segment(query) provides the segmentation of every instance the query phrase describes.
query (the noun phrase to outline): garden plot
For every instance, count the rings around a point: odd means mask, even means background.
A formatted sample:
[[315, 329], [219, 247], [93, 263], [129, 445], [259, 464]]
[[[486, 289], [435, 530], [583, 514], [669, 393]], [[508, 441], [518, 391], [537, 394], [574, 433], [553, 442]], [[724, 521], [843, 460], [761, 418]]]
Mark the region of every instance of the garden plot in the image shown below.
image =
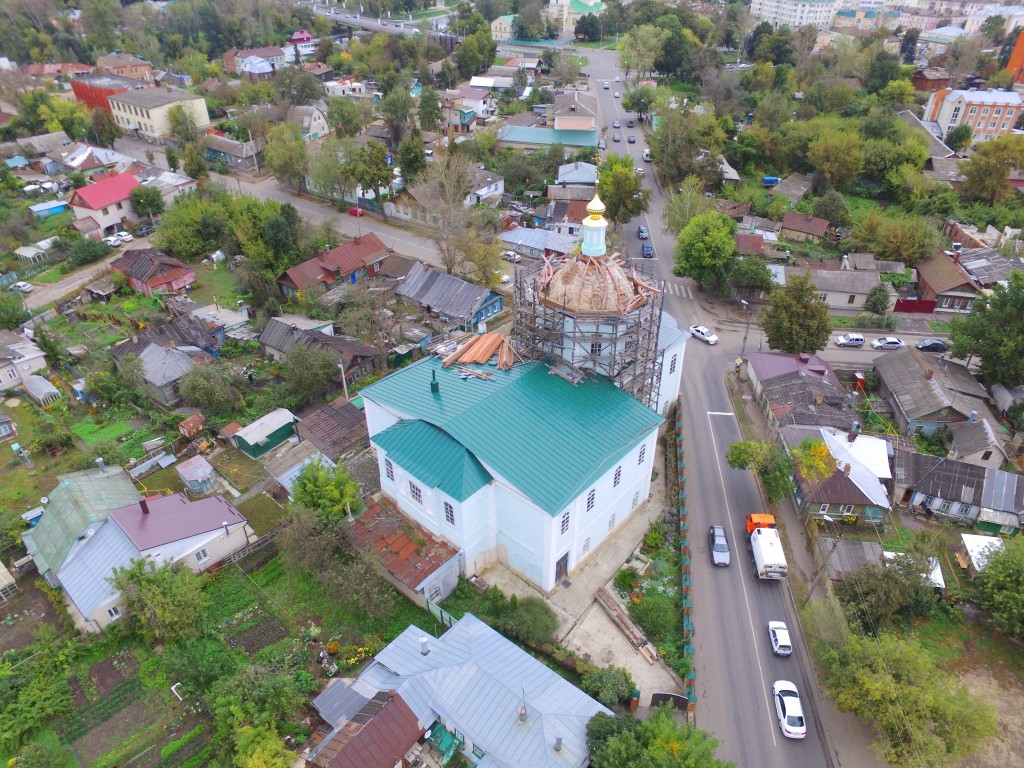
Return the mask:
[[21, 592], [9, 600], [0, 604], [0, 654], [13, 649], [19, 648], [32, 642], [35, 629], [42, 623], [57, 624], [56, 611], [44, 594], [33, 583], [33, 579], [27, 578], [20, 581]]

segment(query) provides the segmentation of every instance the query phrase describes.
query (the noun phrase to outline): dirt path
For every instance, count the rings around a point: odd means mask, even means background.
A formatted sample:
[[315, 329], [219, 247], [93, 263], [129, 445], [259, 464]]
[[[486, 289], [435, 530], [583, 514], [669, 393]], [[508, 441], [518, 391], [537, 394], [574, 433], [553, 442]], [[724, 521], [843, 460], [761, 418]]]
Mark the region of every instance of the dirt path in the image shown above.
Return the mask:
[[984, 748], [960, 762], [959, 768], [1022, 768], [1024, 764], [1024, 713], [1024, 687], [1016, 677], [1000, 671], [994, 672], [988, 667], [979, 667], [958, 675], [975, 699], [991, 703], [996, 709], [998, 733], [985, 744]]

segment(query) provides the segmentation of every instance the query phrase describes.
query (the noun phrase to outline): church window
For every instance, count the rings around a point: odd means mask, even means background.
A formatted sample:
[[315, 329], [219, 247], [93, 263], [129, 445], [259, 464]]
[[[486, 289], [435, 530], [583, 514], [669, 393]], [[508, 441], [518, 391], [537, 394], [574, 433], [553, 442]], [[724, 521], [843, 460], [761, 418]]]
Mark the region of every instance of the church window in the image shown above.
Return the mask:
[[599, 342], [591, 342], [591, 355], [600, 355], [602, 350], [602, 344]]
[[609, 520], [608, 527], [608, 531], [611, 532], [615, 527], [616, 521], [616, 517], [613, 513]]
[[561, 521], [561, 534], [566, 534], [569, 528], [570, 515], [569, 511], [565, 511], [562, 516]]
[[587, 495], [586, 508], [587, 512], [592, 511], [595, 505], [596, 497], [596, 493], [595, 489], [591, 489]]
[[589, 551], [591, 544], [591, 540], [588, 536], [584, 541], [581, 554], [585, 555]]
[[613, 483], [613, 487], [617, 487], [620, 484], [621, 480], [622, 469], [621, 465], [617, 466], [614, 474]]
[[454, 510], [451, 504], [447, 502], [444, 502], [444, 509], [446, 522], [450, 525], [455, 525], [455, 519]]
[[388, 480], [393, 482], [395, 480], [394, 469], [393, 464], [390, 459], [385, 459], [385, 466], [386, 476]]
[[678, 356], [673, 354], [670, 361], [669, 373], [672, 374], [674, 373], [676, 369]]
[[644, 463], [645, 459], [646, 445], [641, 445], [638, 458], [638, 465], [642, 465]]
[[412, 498], [416, 503], [421, 504], [422, 502], [422, 493], [420, 487], [414, 483], [410, 481], [409, 486], [410, 490], [410, 494]]

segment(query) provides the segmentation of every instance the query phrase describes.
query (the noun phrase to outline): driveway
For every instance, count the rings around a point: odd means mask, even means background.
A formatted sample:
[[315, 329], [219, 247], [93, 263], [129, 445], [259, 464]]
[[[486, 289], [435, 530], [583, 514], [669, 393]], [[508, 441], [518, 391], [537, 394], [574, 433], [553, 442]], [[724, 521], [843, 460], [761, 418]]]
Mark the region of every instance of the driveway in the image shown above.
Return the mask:
[[115, 249], [113, 253], [104, 259], [65, 276], [55, 283], [47, 284], [35, 283], [32, 293], [24, 295], [26, 308], [32, 310], [41, 309], [66, 297], [78, 293], [87, 285], [97, 280], [111, 271], [110, 263], [117, 259], [126, 249], [135, 248], [150, 248], [148, 238], [136, 238], [130, 245]]

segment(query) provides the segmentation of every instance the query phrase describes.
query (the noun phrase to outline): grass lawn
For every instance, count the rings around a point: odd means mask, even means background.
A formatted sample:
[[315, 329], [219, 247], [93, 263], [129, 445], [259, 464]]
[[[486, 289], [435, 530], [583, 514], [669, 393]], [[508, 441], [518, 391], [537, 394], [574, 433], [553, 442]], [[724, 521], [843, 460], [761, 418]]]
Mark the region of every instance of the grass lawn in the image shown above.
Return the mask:
[[853, 328], [855, 319], [854, 317], [844, 316], [830, 316], [831, 324], [833, 329], [840, 329]]
[[613, 48], [617, 45], [616, 41], [609, 38], [608, 40], [593, 42], [575, 41], [573, 44], [574, 47], [579, 48], [598, 49]]
[[287, 513], [285, 509], [267, 494], [259, 493], [238, 507], [239, 511], [246, 517], [254, 531], [261, 536], [269, 532], [284, 518]]
[[94, 352], [100, 351], [119, 341], [126, 339], [130, 332], [120, 325], [109, 321], [104, 317], [94, 320], [85, 320], [81, 322], [72, 324], [62, 315], [46, 323], [46, 327], [63, 346], [71, 346], [82, 345]]
[[209, 459], [210, 463], [239, 491], [244, 491], [266, 476], [264, 467], [233, 447], [229, 447]]
[[101, 423], [96, 423], [93, 416], [88, 416], [70, 426], [70, 431], [81, 440], [87, 446], [100, 442], [111, 440], [115, 440], [132, 432], [134, 428], [129, 422], [118, 420], [101, 420]]
[[878, 202], [870, 199], [848, 194], [844, 194], [847, 206], [852, 219], [855, 223], [860, 221], [872, 209], [879, 207]]
[[176, 493], [184, 492], [185, 487], [178, 474], [174, 464], [173, 466], [158, 470], [140, 479], [139, 482], [144, 485], [146, 490], [155, 493], [166, 490], [169, 490]]
[[934, 320], [926, 322], [932, 332], [937, 334], [948, 335], [951, 329], [951, 325], [950, 321], [937, 321]]
[[215, 299], [223, 306], [232, 306], [236, 299], [242, 298], [233, 272], [222, 263], [215, 270], [212, 265], [196, 264], [195, 269], [197, 282], [192, 285], [189, 295], [194, 301], [201, 305], [213, 304]]
[[62, 279], [65, 275], [60, 266], [56, 266], [36, 276], [32, 280], [32, 282], [40, 284], [51, 284], [57, 282]]

